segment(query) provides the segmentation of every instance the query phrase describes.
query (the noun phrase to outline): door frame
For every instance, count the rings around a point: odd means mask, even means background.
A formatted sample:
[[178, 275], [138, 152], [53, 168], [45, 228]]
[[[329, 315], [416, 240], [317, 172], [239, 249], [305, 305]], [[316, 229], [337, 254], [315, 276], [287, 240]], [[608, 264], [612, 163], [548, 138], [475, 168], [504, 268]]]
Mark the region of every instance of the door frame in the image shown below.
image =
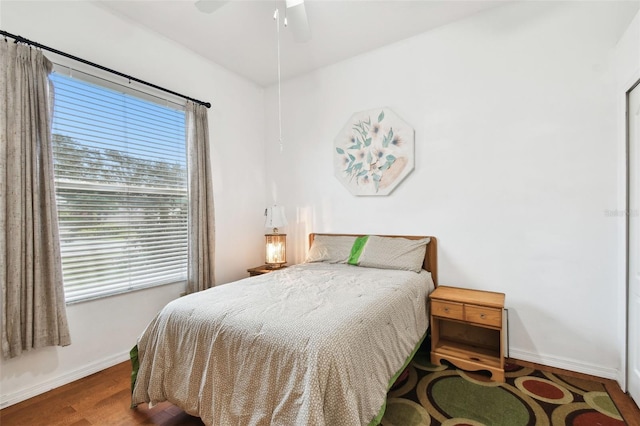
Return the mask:
[[624, 113], [625, 135], [625, 155], [626, 159], [625, 163], [626, 169], [626, 198], [625, 202], [626, 206], [625, 235], [625, 329], [624, 368], [623, 382], [622, 390], [628, 393], [629, 389], [630, 367], [630, 335], [629, 326], [630, 312], [629, 308], [631, 295], [630, 286], [630, 276], [629, 272], [630, 264], [630, 229], [631, 207], [630, 203], [631, 189], [631, 162], [630, 117], [630, 93], [635, 89], [640, 86], [640, 78], [625, 91], [625, 106]]

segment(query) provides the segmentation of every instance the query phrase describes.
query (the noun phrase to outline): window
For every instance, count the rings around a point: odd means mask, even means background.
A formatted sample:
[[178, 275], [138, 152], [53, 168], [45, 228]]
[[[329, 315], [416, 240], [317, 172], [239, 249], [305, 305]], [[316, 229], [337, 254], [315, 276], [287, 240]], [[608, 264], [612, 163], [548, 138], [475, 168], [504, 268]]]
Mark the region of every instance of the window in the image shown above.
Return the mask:
[[90, 299], [142, 288], [186, 280], [187, 256], [187, 179], [185, 129], [185, 112], [180, 106], [170, 107], [151, 101], [132, 91], [73, 71], [73, 78], [54, 71], [51, 78], [55, 87], [55, 103], [52, 129], [53, 137], [55, 179], [65, 293], [67, 303]]

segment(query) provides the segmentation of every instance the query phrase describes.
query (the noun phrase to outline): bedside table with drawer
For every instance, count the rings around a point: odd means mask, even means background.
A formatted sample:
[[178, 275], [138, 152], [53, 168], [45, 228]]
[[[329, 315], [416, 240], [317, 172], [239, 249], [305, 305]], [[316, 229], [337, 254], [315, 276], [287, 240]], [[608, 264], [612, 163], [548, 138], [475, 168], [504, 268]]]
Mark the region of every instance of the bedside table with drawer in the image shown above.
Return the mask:
[[492, 374], [492, 379], [504, 383], [504, 334], [503, 317], [505, 294], [499, 293], [443, 286], [439, 286], [430, 295], [431, 341], [431, 362], [439, 366], [442, 360], [447, 360], [459, 368], [473, 371], [486, 370]]

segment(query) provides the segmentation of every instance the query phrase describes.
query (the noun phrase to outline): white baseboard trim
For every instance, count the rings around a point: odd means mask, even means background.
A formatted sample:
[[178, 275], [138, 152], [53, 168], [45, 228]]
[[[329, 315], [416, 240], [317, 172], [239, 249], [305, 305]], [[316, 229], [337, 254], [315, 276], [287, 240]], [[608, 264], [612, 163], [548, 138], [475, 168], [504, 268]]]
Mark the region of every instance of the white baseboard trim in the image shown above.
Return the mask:
[[117, 354], [83, 366], [75, 370], [70, 371], [41, 383], [12, 393], [0, 395], [0, 409], [13, 405], [51, 390], [70, 383], [118, 364], [130, 359], [129, 351], [124, 353]]
[[524, 351], [512, 348], [509, 348], [509, 357], [512, 358], [535, 363], [551, 367], [559, 368], [603, 378], [615, 380], [619, 380], [620, 371], [614, 368], [605, 368], [601, 366], [590, 364], [575, 360], [566, 358], [562, 358]]

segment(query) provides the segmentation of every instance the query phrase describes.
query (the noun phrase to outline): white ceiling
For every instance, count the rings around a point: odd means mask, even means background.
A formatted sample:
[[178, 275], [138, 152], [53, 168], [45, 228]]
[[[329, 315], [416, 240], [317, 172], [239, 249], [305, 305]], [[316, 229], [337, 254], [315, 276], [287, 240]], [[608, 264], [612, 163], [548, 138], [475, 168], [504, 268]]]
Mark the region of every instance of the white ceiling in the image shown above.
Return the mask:
[[[296, 43], [287, 28], [281, 30], [281, 58], [282, 80], [287, 79], [409, 37], [463, 18], [483, 10], [503, 4], [509, 0], [482, 0], [304, 0], [312, 39], [305, 43]], [[165, 36], [204, 57], [263, 86], [277, 82], [276, 26], [273, 15], [276, 4], [284, 11], [284, 0], [233, 0], [226, 2], [211, 14], [200, 12], [195, 6], [195, 0], [98, 0], [98, 4], [111, 11]]]

